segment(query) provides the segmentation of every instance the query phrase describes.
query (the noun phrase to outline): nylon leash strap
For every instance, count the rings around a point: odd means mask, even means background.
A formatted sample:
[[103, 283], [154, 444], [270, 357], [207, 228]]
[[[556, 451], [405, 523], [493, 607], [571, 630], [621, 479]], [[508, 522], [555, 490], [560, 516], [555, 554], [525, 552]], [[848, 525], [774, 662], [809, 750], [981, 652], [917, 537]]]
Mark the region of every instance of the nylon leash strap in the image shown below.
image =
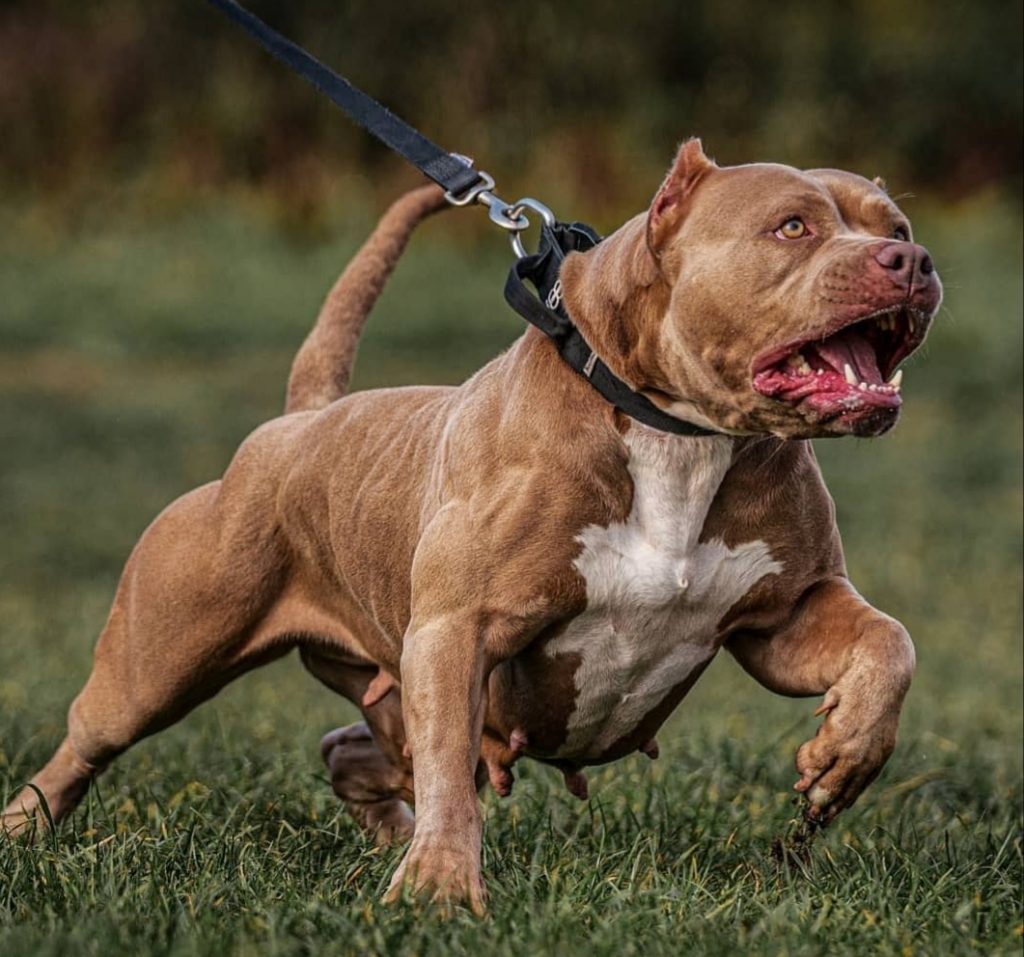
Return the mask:
[[421, 171], [425, 175], [453, 195], [458, 196], [483, 182], [483, 174], [469, 166], [463, 159], [444, 150], [371, 97], [337, 74], [306, 51], [273, 29], [234, 0], [207, 0], [247, 31], [270, 53], [326, 96], [366, 130]]
[[[233, 0], [207, 0], [256, 39], [264, 49], [330, 99], [354, 121], [444, 189], [447, 202], [460, 207], [476, 202], [487, 206], [490, 220], [508, 232], [517, 260], [510, 270], [503, 294], [512, 308], [552, 340], [561, 358], [588, 381], [611, 404], [630, 417], [657, 430], [684, 435], [708, 435], [716, 433], [662, 412], [647, 398], [618, 379], [590, 347], [571, 320], [562, 301], [558, 273], [567, 253], [590, 249], [602, 239], [593, 229], [581, 223], [561, 224], [544, 204], [527, 197], [510, 204], [494, 193], [495, 181], [486, 171], [474, 169], [471, 159], [445, 150], [307, 52]], [[525, 210], [539, 214], [542, 222], [538, 252], [527, 255], [520, 234], [531, 225]], [[540, 296], [539, 300], [529, 291], [524, 280], [530, 280]]]

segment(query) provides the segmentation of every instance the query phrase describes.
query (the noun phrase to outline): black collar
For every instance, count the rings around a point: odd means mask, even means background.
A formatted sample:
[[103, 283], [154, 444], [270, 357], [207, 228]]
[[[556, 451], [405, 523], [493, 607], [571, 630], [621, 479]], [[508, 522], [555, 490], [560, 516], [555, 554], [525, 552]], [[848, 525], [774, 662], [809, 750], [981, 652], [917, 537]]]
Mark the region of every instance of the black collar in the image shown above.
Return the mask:
[[[559, 276], [561, 266], [568, 252], [588, 250], [601, 241], [601, 237], [589, 226], [579, 223], [566, 224], [557, 222], [552, 225], [543, 224], [538, 252], [519, 259], [511, 268], [504, 290], [505, 299], [519, 314], [551, 339], [563, 361], [585, 378], [608, 402], [631, 418], [659, 431], [682, 435], [714, 435], [720, 433], [677, 418], [661, 410], [645, 396], [631, 388], [611, 371], [588, 344], [566, 311]], [[528, 290], [524, 280], [529, 280], [538, 292], [536, 296]]]

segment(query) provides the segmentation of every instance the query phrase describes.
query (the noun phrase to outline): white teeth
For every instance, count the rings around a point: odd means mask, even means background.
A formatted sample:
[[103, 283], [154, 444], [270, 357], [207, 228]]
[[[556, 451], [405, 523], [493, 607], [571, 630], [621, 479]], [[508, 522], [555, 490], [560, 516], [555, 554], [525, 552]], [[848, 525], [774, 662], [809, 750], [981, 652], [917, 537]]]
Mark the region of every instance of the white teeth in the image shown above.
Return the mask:
[[787, 357], [787, 364], [800, 374], [809, 375], [813, 373], [812, 369], [804, 356], [799, 353], [794, 353]]
[[858, 381], [856, 376], [850, 364], [848, 363], [844, 365], [844, 376], [848, 384], [853, 385], [857, 385]]
[[914, 333], [915, 329], [915, 322], [914, 318], [912, 314], [908, 314], [908, 324], [910, 333]]
[[899, 370], [893, 375], [888, 384], [897, 390], [900, 388], [903, 377], [903, 369]]

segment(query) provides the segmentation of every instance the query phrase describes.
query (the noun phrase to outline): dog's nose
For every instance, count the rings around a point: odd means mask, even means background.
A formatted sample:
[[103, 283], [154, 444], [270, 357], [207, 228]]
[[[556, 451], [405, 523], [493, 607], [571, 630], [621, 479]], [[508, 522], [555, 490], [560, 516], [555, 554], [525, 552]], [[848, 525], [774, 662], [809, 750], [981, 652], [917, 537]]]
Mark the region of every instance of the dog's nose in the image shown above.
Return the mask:
[[919, 244], [894, 241], [879, 247], [874, 253], [874, 258], [888, 273], [893, 282], [909, 290], [924, 287], [929, 282], [935, 271], [933, 262], [927, 250]]

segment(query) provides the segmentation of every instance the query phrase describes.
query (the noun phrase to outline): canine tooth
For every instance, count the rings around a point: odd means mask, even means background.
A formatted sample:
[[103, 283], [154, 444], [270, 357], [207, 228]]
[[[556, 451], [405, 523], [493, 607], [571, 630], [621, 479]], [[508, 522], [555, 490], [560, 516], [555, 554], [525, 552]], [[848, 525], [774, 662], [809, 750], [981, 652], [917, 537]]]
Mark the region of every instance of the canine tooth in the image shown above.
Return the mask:
[[899, 369], [891, 378], [888, 383], [894, 390], [898, 390], [900, 388], [903, 376], [903, 370]]
[[848, 384], [852, 385], [856, 385], [858, 380], [850, 364], [848, 363], [844, 365], [844, 375]]
[[915, 322], [914, 318], [912, 314], [908, 314], [908, 324], [910, 333], [914, 333], [915, 329]]

